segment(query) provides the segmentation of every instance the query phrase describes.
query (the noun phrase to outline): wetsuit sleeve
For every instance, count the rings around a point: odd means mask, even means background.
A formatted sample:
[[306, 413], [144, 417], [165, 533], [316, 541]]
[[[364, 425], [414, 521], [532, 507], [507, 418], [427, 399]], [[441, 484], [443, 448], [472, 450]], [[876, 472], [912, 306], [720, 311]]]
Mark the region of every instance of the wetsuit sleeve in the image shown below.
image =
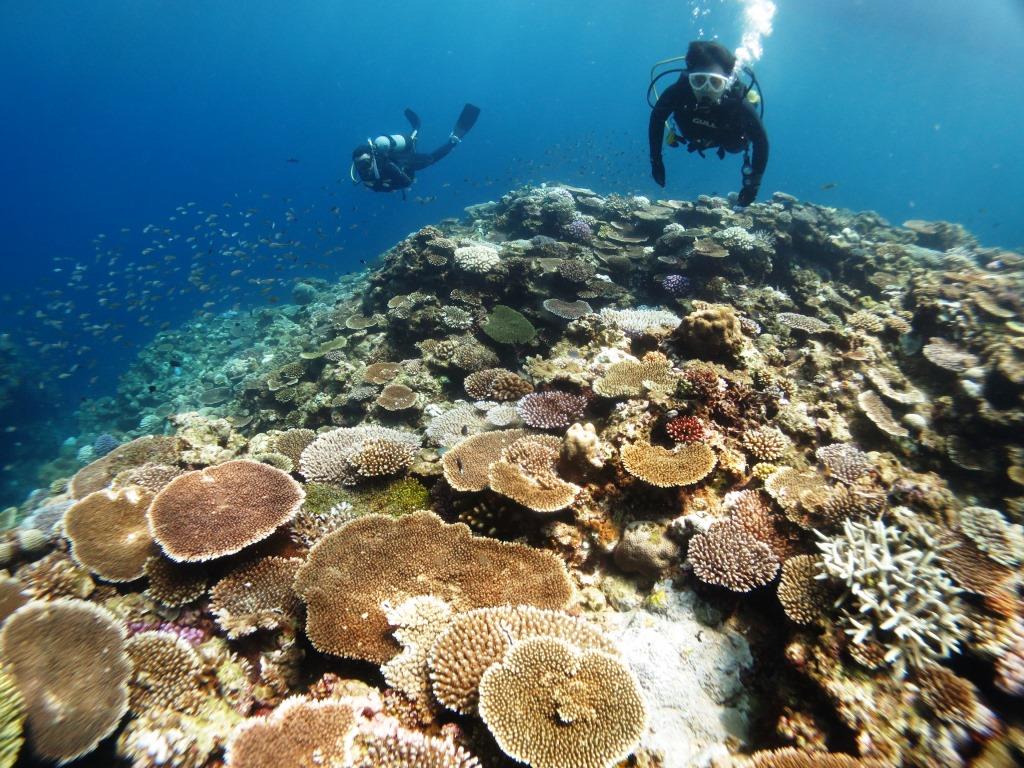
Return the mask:
[[384, 165], [382, 177], [392, 181], [392, 187], [397, 189], [411, 186], [412, 182], [409, 176], [393, 161], [389, 160]]
[[664, 125], [673, 111], [678, 99], [677, 97], [679, 86], [677, 82], [664, 91], [658, 99], [651, 113], [648, 132], [650, 155], [652, 161], [662, 157], [662, 144], [664, 133]]
[[767, 165], [769, 153], [769, 145], [767, 135], [763, 125], [754, 107], [747, 102], [742, 103], [744, 132], [751, 142], [753, 149], [751, 163], [752, 167], [751, 180], [758, 186]]

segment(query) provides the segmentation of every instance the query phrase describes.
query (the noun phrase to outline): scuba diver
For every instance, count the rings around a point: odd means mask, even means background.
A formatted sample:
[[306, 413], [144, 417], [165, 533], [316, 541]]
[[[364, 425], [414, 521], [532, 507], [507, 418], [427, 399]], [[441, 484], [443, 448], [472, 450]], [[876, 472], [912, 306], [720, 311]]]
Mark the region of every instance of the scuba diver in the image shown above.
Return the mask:
[[421, 124], [418, 116], [410, 108], [403, 111], [413, 130], [409, 135], [381, 135], [353, 149], [350, 176], [354, 183], [361, 184], [376, 192], [388, 192], [396, 190], [406, 190], [412, 185], [416, 172], [432, 165], [450, 153], [474, 125], [480, 113], [479, 107], [466, 103], [446, 143], [428, 154], [416, 152], [417, 135]]
[[[751, 78], [751, 84], [742, 83], [735, 72], [736, 58], [727, 48], [716, 42], [694, 41], [689, 45], [685, 58], [686, 68], [669, 70], [653, 78], [654, 69], [668, 62], [661, 62], [652, 69], [652, 81], [648, 91], [648, 102], [658, 79], [670, 72], [681, 72], [679, 79], [659, 96], [653, 105], [649, 125], [649, 142], [652, 177], [663, 188], [666, 181], [661, 145], [666, 122], [672, 117], [667, 143], [673, 147], [685, 144], [689, 152], [698, 152], [703, 158], [705, 150], [716, 149], [720, 159], [727, 153], [744, 153], [741, 190], [738, 196], [738, 205], [746, 207], [756, 198], [768, 158], [768, 139], [762, 123], [763, 101], [756, 78], [750, 68], [742, 68]], [[755, 103], [760, 104], [760, 112], [754, 107]], [[753, 148], [752, 161], [750, 155], [751, 144]]]

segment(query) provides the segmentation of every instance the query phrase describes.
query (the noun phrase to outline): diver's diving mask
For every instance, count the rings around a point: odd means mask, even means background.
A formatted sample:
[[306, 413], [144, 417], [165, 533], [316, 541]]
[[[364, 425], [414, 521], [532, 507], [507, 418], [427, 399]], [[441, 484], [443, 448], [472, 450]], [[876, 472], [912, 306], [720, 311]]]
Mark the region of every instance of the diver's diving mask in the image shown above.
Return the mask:
[[718, 101], [730, 85], [731, 78], [718, 73], [708, 72], [694, 72], [688, 74], [688, 81], [697, 99]]

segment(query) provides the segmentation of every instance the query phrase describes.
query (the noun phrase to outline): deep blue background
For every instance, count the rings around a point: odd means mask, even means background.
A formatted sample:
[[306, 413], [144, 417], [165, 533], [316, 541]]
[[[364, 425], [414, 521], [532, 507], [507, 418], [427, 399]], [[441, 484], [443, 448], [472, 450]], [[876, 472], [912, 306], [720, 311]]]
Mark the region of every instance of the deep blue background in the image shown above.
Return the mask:
[[[29, 316], [46, 301], [37, 291], [58, 288], [67, 274], [52, 272], [51, 256], [92, 259], [92, 238], [104, 232], [137, 262], [143, 224], [164, 222], [186, 200], [213, 211], [225, 201], [260, 207], [262, 218], [277, 221], [287, 207], [303, 212], [293, 231], [308, 234], [331, 204], [342, 209], [341, 224], [319, 247], [346, 246], [331, 258], [337, 272], [350, 270], [416, 228], [501, 194], [521, 181], [561, 180], [609, 192], [685, 197], [737, 189], [740, 163], [667, 152], [669, 188], [664, 194], [648, 178], [645, 87], [653, 61], [682, 53], [701, 28], [733, 48], [740, 40], [739, 0], [586, 0], [407, 0], [386, 2], [135, 0], [8, 2], [0, 3], [0, 243], [3, 269], [0, 329], [21, 340], [39, 332]], [[1024, 160], [1019, 137], [1024, 110], [1024, 12], [1018, 0], [778, 0], [774, 31], [757, 66], [766, 96], [771, 158], [762, 193], [781, 190], [824, 204], [879, 211], [890, 219], [941, 218], [964, 222], [986, 243], [1018, 248], [1024, 241]], [[409, 105], [421, 113], [423, 149], [443, 140], [465, 100], [482, 106], [481, 120], [466, 141], [440, 165], [421, 174], [413, 196], [437, 197], [427, 205], [353, 188], [346, 178], [350, 148], [373, 133], [406, 130], [402, 109]], [[49, 414], [67, 411], [80, 396], [106, 393], [133, 353], [131, 347], [98, 345], [95, 386], [75, 378], [73, 396], [50, 398]], [[156, 320], [183, 321], [209, 295], [164, 302], [153, 311]], [[95, 311], [94, 318], [132, 319], [89, 307], [89, 290], [77, 292], [75, 311]], [[128, 329], [127, 341], [146, 342], [153, 328]], [[92, 269], [87, 281], [123, 279]], [[259, 277], [269, 263], [247, 267], [247, 277]], [[60, 333], [74, 338], [74, 312]], [[220, 265], [225, 283], [233, 264]]]

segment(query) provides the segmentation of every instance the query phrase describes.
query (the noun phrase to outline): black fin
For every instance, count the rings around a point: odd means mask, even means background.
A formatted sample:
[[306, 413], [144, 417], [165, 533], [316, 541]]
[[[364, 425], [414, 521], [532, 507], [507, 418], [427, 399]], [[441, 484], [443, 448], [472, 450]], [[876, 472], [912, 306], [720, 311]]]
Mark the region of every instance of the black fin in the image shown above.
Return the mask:
[[414, 131], [418, 131], [421, 125], [420, 119], [418, 115], [407, 107], [404, 111], [405, 116]]
[[466, 135], [475, 124], [480, 113], [480, 109], [472, 104], [466, 104], [451, 134], [460, 139]]

